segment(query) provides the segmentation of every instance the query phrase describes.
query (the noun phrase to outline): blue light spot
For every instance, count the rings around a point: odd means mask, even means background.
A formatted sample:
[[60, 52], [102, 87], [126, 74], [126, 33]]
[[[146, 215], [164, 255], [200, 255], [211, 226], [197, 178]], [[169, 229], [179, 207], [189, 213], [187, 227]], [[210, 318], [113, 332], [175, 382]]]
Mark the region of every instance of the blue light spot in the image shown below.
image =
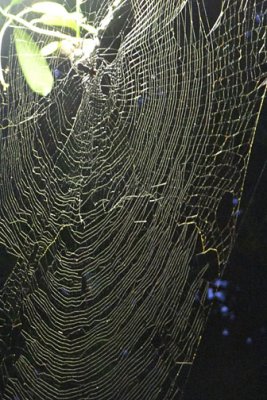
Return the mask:
[[252, 36], [252, 32], [251, 31], [247, 31], [246, 33], [245, 31], [245, 37], [247, 40], [251, 38]]
[[224, 328], [222, 332], [222, 335], [226, 337], [229, 336], [230, 333], [228, 329], [226, 328]]
[[141, 96], [139, 96], [137, 101], [139, 110], [141, 110], [142, 107], [145, 101], [144, 97], [140, 95]]
[[229, 317], [231, 321], [234, 321], [236, 319], [236, 315], [232, 312]]
[[227, 288], [229, 284], [230, 283], [226, 280], [216, 279], [214, 282], [214, 283], [217, 288], [221, 287], [222, 288]]
[[246, 344], [248, 345], [252, 344], [253, 341], [251, 337], [247, 337], [246, 340]]
[[257, 24], [265, 23], [266, 18], [267, 14], [266, 10], [263, 12], [257, 13], [255, 17], [255, 20]]
[[223, 305], [222, 307], [221, 305], [220, 311], [222, 315], [226, 316], [229, 312], [229, 308], [227, 306]]
[[224, 302], [226, 297], [224, 292], [223, 291], [219, 291], [215, 293], [215, 297], [219, 300], [223, 302]]
[[212, 300], [214, 297], [214, 293], [212, 288], [210, 288], [208, 289], [207, 298], [208, 300]]
[[263, 21], [262, 20], [263, 15], [261, 14], [256, 14], [255, 19], [256, 23], [259, 24]]
[[238, 205], [239, 201], [239, 199], [235, 197], [234, 197], [232, 201], [232, 203], [234, 206]]
[[57, 68], [53, 70], [55, 79], [59, 79], [62, 75], [62, 72], [58, 69]]
[[129, 349], [123, 349], [121, 353], [122, 357], [125, 358], [127, 357], [129, 353], [128, 350]]
[[259, 13], [255, 15], [255, 20], [258, 25], [260, 25], [264, 20], [264, 13]]

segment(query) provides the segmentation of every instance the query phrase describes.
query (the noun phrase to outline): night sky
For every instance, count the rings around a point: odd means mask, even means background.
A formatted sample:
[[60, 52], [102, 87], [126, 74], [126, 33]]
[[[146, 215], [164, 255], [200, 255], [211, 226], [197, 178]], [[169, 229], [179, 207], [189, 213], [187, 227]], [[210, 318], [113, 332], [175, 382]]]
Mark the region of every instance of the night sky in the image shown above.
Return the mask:
[[[219, 298], [213, 298], [214, 305], [186, 387], [184, 400], [267, 400], [267, 250], [267, 101], [265, 101], [255, 138], [243, 194], [237, 240], [224, 276], [222, 282], [217, 282], [219, 289]], [[210, 298], [215, 296], [210, 289]]]

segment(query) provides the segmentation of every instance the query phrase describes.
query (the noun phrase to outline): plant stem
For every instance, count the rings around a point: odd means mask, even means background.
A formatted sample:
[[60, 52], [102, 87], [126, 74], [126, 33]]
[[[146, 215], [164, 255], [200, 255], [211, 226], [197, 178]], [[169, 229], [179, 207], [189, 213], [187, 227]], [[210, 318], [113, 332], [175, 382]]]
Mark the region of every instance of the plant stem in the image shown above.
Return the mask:
[[[76, 0], [76, 10], [77, 18], [78, 18], [79, 13], [80, 15], [80, 10], [81, 0]], [[77, 21], [76, 28], [76, 37], [79, 38], [80, 38], [80, 25]]]
[[74, 41], [78, 43], [82, 40], [78, 37], [73, 37], [69, 35], [64, 34], [58, 31], [53, 31], [37, 27], [23, 19], [22, 16], [30, 12], [31, 10], [29, 7], [19, 13], [18, 15], [14, 15], [9, 13], [0, 6], [0, 12], [3, 16], [7, 18], [8, 20], [3, 26], [0, 32], [0, 81], [5, 91], [9, 85], [5, 81], [3, 74], [2, 68], [1, 57], [1, 51], [3, 38], [7, 28], [11, 25], [12, 21], [14, 21], [30, 30], [39, 34], [48, 36], [56, 38]]
[[[5, 17], [9, 19], [8, 24], [9, 25], [13, 20], [30, 30], [39, 34], [52, 37], [79, 42], [82, 40], [80, 38], [76, 38], [72, 36], [64, 34], [58, 31], [44, 29], [38, 27], [18, 16], [19, 14], [17, 16], [10, 14], [6, 12], [0, 7], [0, 13], [2, 13]], [[24, 14], [25, 12], [27, 10], [24, 10]], [[29, 12], [29, 8], [28, 11], [26, 12]]]

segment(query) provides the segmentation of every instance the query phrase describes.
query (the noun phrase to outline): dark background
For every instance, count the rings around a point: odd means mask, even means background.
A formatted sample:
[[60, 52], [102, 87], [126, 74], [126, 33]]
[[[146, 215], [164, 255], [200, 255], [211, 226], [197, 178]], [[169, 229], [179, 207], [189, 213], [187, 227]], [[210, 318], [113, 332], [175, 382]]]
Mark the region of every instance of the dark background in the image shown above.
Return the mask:
[[[210, 316], [185, 389], [184, 400], [267, 400], [267, 101], [265, 101], [261, 114], [255, 137], [245, 182], [244, 191], [240, 205], [241, 209], [235, 245], [223, 278], [228, 287], [218, 289], [225, 296], [225, 300], [215, 299]], [[206, 1], [207, 11], [210, 19], [212, 14], [218, 12], [220, 1], [214, 2]]]
[[[184, 400], [267, 400], [267, 253], [267, 100], [262, 111], [253, 147], [241, 203], [241, 211], [236, 242], [223, 279], [229, 284], [225, 290], [221, 290], [225, 296], [225, 301], [215, 299], [210, 317], [207, 325], [193, 366], [185, 390]], [[2, 286], [15, 261], [10, 259], [8, 264], [11, 268], [5, 270], [5, 276], [0, 276], [0, 287]], [[212, 7], [207, 8], [211, 16], [215, 20], [219, 14], [211, 0], [207, 4], [212, 2]], [[0, 265], [2, 257], [6, 259], [7, 255], [0, 245]], [[229, 310], [225, 313], [221, 312], [224, 306]]]
[[250, 160], [241, 203], [241, 213], [239, 218], [238, 233], [236, 243], [223, 278], [228, 287], [219, 289], [225, 297], [224, 301], [215, 299], [209, 319], [193, 366], [185, 390], [184, 400], [267, 400], [267, 251], [267, 101], [265, 101], [257, 129]]

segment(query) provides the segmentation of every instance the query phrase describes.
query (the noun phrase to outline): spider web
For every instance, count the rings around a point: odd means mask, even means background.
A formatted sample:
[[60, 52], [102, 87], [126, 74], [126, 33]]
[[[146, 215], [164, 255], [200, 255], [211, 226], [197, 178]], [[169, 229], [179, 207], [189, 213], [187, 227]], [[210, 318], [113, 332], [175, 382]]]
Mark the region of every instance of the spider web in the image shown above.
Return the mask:
[[[1, 115], [0, 241], [1, 245], [0, 342], [1, 395], [3, 399], [61, 399], [67, 400], [100, 399], [178, 399], [195, 356], [208, 313], [207, 290], [212, 281], [222, 274], [234, 242], [240, 200], [251, 147], [265, 90], [266, 68], [266, 1], [223, 0], [215, 5], [206, 0], [124, 0], [117, 8], [107, 28], [99, 33], [100, 44], [85, 63], [73, 65], [60, 57], [49, 60], [57, 78], [53, 91], [44, 99], [28, 90], [18, 64], [11, 39], [7, 60], [9, 87], [6, 93], [2, 92]], [[114, 2], [89, 0], [81, 6], [96, 27], [100, 26]], [[46, 38], [34, 37], [45, 45]]]

